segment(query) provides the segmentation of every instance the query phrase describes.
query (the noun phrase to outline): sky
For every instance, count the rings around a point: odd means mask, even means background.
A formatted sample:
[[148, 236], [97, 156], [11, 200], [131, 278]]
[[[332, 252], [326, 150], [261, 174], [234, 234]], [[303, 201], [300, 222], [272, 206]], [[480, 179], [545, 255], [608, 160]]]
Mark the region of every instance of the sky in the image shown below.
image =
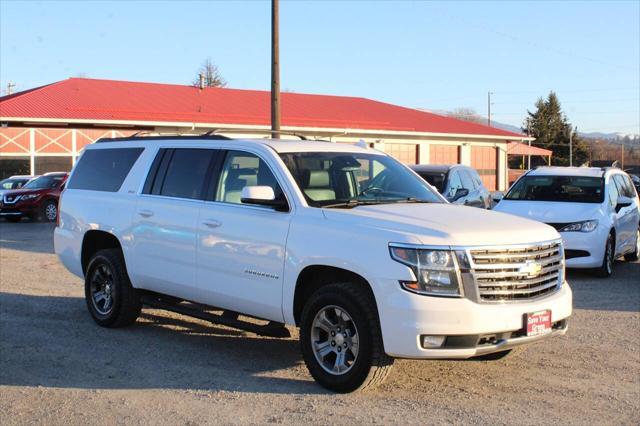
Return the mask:
[[[281, 87], [288, 91], [365, 97], [409, 107], [442, 112], [465, 106], [487, 115], [487, 92], [492, 92], [492, 119], [519, 126], [537, 99], [555, 90], [569, 121], [585, 132], [605, 132], [640, 133], [640, 1], [445, 2], [373, 1], [280, 1]], [[22, 90], [77, 76], [122, 80], [190, 84], [204, 58], [211, 57], [228, 83], [227, 87], [270, 90], [270, 1], [141, 1], [137, 2], [109, 1], [33, 2], [0, 0], [0, 90], [4, 95], [9, 80]]]

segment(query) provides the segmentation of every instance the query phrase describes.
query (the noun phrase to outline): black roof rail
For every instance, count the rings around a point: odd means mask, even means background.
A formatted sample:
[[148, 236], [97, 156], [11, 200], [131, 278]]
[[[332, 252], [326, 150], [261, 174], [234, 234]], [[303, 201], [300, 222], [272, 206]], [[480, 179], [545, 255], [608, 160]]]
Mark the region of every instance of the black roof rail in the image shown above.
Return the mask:
[[195, 139], [218, 140], [229, 140], [233, 139], [222, 135], [208, 134], [199, 135], [195, 134], [190, 135], [186, 134], [169, 135], [139, 136], [137, 132], [136, 134], [129, 136], [125, 137], [107, 138], [101, 138], [94, 143], [117, 142], [133, 141], [148, 140], [184, 140]]
[[211, 135], [221, 133], [259, 133], [276, 134], [295, 136], [303, 140], [308, 140], [308, 138], [300, 133], [288, 131], [276, 131], [269, 129], [214, 129], [204, 133], [207, 135]]

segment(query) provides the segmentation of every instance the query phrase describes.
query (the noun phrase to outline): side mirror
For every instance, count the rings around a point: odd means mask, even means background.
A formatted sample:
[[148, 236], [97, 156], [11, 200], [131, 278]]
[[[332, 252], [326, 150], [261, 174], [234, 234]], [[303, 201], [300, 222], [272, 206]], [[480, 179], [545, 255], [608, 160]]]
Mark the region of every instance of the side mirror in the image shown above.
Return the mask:
[[633, 200], [631, 198], [624, 196], [620, 196], [618, 199], [617, 204], [615, 208], [616, 213], [617, 213], [623, 208], [628, 207], [632, 204]]
[[269, 186], [247, 186], [242, 189], [241, 196], [241, 202], [245, 204], [251, 204], [271, 207], [278, 211], [288, 211], [288, 205], [286, 200], [276, 200], [274, 190]]
[[496, 203], [500, 202], [503, 198], [504, 197], [504, 193], [502, 192], [496, 192], [491, 194], [492, 201]]
[[465, 197], [469, 194], [469, 190], [465, 188], [458, 188], [455, 193], [453, 197], [452, 201], [456, 201], [460, 199], [461, 198]]

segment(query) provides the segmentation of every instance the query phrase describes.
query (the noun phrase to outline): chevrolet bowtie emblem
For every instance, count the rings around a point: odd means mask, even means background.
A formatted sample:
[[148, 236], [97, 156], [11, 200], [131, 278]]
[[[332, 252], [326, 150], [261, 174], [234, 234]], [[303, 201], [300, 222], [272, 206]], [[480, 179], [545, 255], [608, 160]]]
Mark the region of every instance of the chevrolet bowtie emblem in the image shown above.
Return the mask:
[[537, 276], [541, 271], [543, 266], [539, 263], [534, 261], [529, 260], [527, 261], [526, 261], [524, 265], [519, 268], [518, 272], [524, 274], [525, 274], [531, 277]]

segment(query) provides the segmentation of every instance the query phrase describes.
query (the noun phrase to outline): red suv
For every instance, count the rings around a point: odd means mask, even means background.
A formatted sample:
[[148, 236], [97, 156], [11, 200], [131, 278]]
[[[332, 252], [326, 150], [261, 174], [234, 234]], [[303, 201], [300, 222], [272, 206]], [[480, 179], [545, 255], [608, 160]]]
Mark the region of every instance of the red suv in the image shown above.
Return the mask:
[[68, 177], [68, 173], [64, 172], [51, 172], [43, 175], [29, 182], [20, 189], [8, 191], [4, 193], [0, 202], [0, 217], [4, 217], [11, 222], [17, 222], [23, 217], [27, 216], [36, 219], [42, 219], [46, 221], [55, 221], [58, 213], [58, 202], [61, 192]]

